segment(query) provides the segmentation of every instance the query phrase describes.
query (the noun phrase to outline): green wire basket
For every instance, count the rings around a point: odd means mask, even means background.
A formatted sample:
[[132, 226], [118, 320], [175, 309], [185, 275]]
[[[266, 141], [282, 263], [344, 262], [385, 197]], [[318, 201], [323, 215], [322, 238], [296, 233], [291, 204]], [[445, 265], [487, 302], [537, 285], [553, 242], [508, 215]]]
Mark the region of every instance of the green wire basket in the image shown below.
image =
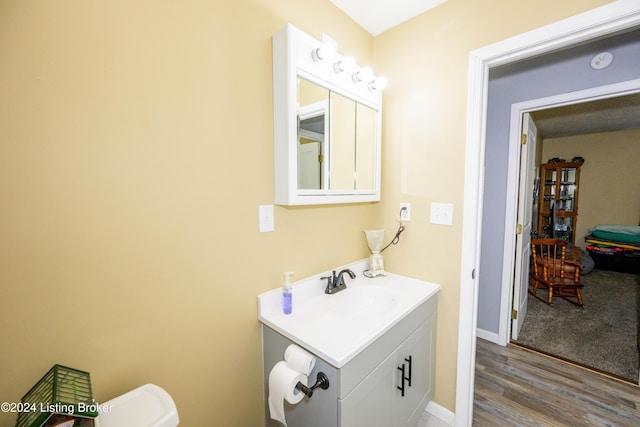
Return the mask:
[[41, 427], [57, 425], [75, 420], [73, 424], [64, 424], [76, 426], [93, 426], [93, 418], [98, 417], [97, 406], [93, 400], [90, 373], [56, 364], [22, 397], [21, 404], [22, 412], [19, 412], [16, 427]]

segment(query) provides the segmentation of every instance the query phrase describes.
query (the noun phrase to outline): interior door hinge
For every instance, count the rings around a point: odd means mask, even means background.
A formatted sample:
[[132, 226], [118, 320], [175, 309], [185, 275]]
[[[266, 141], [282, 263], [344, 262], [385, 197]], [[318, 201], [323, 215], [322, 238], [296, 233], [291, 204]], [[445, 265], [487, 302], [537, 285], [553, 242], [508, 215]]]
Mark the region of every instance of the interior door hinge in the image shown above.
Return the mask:
[[521, 235], [523, 231], [523, 227], [522, 224], [517, 224], [516, 230], [516, 234], [520, 235], [520, 233]]
[[521, 145], [526, 145], [527, 141], [527, 136], [526, 134], [522, 134], [521, 137]]
[[512, 313], [511, 316], [512, 320], [516, 320], [518, 317], [518, 311], [514, 309], [512, 309]]
[[324, 159], [324, 156], [321, 154], [319, 154], [318, 157], [318, 161], [319, 163], [323, 163]]

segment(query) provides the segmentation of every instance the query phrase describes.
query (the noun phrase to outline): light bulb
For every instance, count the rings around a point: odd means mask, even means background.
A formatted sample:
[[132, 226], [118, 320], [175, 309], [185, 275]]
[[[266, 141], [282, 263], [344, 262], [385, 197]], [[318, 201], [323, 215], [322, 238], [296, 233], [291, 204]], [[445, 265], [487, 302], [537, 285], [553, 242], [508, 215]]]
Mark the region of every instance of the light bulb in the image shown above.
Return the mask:
[[344, 57], [343, 59], [339, 61], [334, 64], [334, 72], [339, 73], [347, 71], [347, 72], [355, 67], [355, 60], [351, 57]]
[[365, 81], [370, 80], [373, 74], [371, 69], [369, 67], [365, 67], [361, 69], [358, 72], [354, 73], [352, 78], [354, 82], [354, 83], [358, 83], [362, 81]]
[[313, 60], [317, 62], [323, 60], [331, 58], [336, 52], [335, 46], [331, 43], [326, 42], [321, 44], [321, 46], [317, 48], [312, 51], [312, 56]]
[[387, 87], [388, 81], [385, 77], [378, 77], [370, 82], [368, 86], [370, 90], [383, 90]]

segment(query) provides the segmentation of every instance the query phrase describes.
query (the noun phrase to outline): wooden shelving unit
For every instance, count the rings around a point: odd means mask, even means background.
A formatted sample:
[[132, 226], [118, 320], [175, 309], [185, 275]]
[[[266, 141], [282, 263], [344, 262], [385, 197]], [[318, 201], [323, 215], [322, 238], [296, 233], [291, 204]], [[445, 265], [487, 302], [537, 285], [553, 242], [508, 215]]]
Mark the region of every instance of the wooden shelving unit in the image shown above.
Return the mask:
[[579, 191], [580, 169], [583, 163], [569, 162], [543, 163], [540, 168], [541, 172], [540, 193], [538, 223], [538, 234], [563, 239], [575, 244], [575, 232], [577, 223]]

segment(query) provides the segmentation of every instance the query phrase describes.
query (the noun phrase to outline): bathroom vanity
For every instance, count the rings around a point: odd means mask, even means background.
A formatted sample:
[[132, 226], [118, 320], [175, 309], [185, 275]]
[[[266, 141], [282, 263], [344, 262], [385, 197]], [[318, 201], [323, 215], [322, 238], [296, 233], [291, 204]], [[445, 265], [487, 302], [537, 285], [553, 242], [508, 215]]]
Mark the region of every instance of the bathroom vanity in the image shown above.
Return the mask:
[[265, 407], [266, 427], [281, 427], [280, 423], [271, 419], [267, 402], [269, 390], [269, 374], [274, 365], [282, 360], [286, 348], [293, 343], [316, 356], [316, 364], [309, 377], [309, 387], [315, 382], [317, 372], [323, 372], [328, 377], [330, 386], [327, 390], [316, 389], [310, 398], [306, 397], [296, 405], [284, 404], [288, 427], [364, 427], [415, 426], [433, 395], [434, 377], [436, 312], [438, 285], [389, 273], [385, 277], [367, 278], [361, 275], [365, 262], [347, 267], [357, 273], [357, 278], [347, 282], [347, 289], [334, 295], [324, 294], [324, 286], [319, 275], [296, 283], [293, 287], [294, 299], [293, 314], [283, 315], [279, 302], [280, 289], [259, 296], [259, 318], [262, 323]]

